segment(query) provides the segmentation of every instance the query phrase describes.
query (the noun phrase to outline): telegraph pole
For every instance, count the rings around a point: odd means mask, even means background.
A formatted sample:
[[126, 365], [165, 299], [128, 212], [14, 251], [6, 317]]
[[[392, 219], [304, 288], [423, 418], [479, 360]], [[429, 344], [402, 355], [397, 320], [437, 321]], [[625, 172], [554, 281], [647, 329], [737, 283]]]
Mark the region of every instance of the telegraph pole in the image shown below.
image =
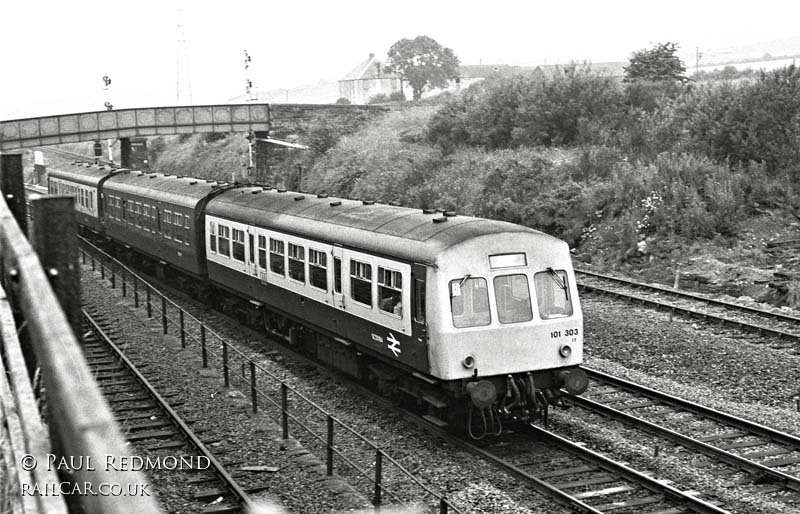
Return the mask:
[[700, 52], [699, 47], [698, 45], [696, 48], [696, 73], [699, 73], [699, 67], [701, 58], [703, 54]]
[[183, 11], [179, 8], [176, 15], [177, 19], [176, 64], [176, 99], [178, 105], [192, 105], [192, 100], [191, 80], [187, 46], [183, 22]]

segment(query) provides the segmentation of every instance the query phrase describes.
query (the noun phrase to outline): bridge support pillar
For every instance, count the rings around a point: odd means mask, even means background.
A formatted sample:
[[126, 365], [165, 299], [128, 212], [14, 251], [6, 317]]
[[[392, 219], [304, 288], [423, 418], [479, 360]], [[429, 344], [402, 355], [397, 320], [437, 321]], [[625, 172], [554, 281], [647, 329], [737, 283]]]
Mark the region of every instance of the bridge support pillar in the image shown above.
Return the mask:
[[259, 183], [269, 183], [273, 185], [269, 165], [269, 150], [270, 144], [265, 141], [259, 140], [269, 138], [269, 131], [255, 131], [254, 157], [253, 158], [255, 170], [254, 171], [253, 181]]
[[120, 143], [121, 167], [147, 171], [149, 167], [147, 156], [147, 138], [119, 138]]
[[0, 155], [0, 190], [5, 200], [23, 233], [27, 235], [27, 221], [23, 171], [22, 154], [4, 154]]
[[75, 200], [72, 196], [48, 196], [30, 199], [30, 205], [32, 226], [29, 238], [56, 295], [77, 340], [81, 342], [83, 331], [80, 296], [80, 268], [78, 263], [77, 232], [77, 225], [74, 206]]

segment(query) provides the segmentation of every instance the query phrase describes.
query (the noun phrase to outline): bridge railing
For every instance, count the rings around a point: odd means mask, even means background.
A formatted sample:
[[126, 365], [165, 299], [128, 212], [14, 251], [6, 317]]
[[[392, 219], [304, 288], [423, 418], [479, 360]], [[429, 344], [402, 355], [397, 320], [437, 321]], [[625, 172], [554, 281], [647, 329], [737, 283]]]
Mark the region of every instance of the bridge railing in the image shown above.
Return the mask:
[[[89, 368], [81, 348], [51, 283], [64, 282], [70, 269], [77, 270], [77, 253], [69, 261], [43, 266], [18, 221], [26, 224], [20, 155], [0, 155], [0, 186], [3, 192], [0, 202], [0, 329], [1, 366], [0, 381], [0, 403], [11, 448], [0, 456], [5, 477], [0, 497], [9, 502], [10, 512], [55, 513], [67, 512], [78, 506], [85, 512], [110, 513], [160, 513], [154, 497], [139, 495], [122, 495], [130, 491], [141, 491], [146, 480], [140, 472], [106, 467], [106, 456], [121, 457], [131, 453]], [[49, 228], [62, 228], [65, 219], [74, 225], [74, 210], [58, 213], [47, 207], [48, 198], [31, 199], [32, 206], [42, 214], [42, 222], [34, 219], [33, 230], [42, 250], [41, 260], [47, 262], [46, 247], [54, 241], [45, 237]]]

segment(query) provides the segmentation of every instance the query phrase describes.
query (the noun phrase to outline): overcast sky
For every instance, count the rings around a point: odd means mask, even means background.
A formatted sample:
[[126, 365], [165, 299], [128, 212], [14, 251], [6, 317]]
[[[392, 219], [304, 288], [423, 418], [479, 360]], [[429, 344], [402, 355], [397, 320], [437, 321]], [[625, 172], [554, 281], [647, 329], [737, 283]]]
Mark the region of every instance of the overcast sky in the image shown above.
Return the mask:
[[2, 62], [0, 69], [0, 120], [103, 109], [103, 75], [111, 76], [112, 103], [118, 108], [176, 104], [177, 9], [182, 8], [194, 104], [223, 102], [244, 92], [243, 52], [246, 48], [251, 56], [251, 80], [258, 89], [290, 88], [324, 79], [339, 79], [372, 51], [384, 61], [388, 48], [398, 39], [427, 35], [453, 50], [463, 64], [494, 63], [518, 64], [561, 63], [572, 60], [625, 61], [632, 52], [658, 42], [678, 42], [689, 65], [695, 48], [717, 48], [799, 36], [800, 3], [787, 1], [685, 1], [659, 2], [600, 0], [546, 1], [439, 1], [433, 0], [373, 1], [218, 1], [141, 0], [123, 2], [69, 0], [9, 1], [0, 6]]

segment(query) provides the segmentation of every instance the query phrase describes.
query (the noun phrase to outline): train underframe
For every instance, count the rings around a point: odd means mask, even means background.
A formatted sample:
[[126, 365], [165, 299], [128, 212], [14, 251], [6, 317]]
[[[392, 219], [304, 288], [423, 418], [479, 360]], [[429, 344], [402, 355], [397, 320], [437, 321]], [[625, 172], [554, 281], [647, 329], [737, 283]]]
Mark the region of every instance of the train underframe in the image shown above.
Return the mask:
[[589, 382], [583, 371], [576, 367], [492, 376], [443, 381], [415, 371], [398, 367], [378, 354], [368, 353], [350, 342], [306, 324], [285, 314], [270, 310], [259, 302], [254, 302], [231, 291], [171, 268], [168, 274], [165, 265], [131, 248], [106, 239], [92, 238], [128, 262], [146, 266], [158, 278], [167, 282], [204, 303], [211, 305], [250, 328], [266, 332], [291, 348], [351, 376], [372, 389], [423, 416], [434, 424], [464, 433], [474, 439], [500, 434], [509, 423], [540, 420], [546, 424], [550, 407], [566, 408], [562, 388], [573, 394], [582, 394]]

